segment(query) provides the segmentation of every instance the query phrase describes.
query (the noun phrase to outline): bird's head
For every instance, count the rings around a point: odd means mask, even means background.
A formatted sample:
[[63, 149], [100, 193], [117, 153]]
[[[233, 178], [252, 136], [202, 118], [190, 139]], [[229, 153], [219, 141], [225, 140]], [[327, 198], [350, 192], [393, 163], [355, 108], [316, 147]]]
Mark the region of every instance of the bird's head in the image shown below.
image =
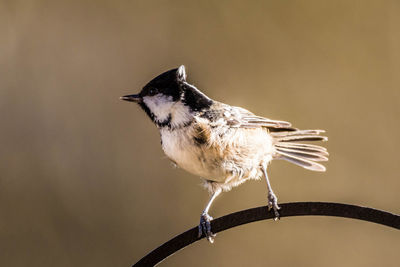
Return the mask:
[[122, 100], [138, 103], [148, 115], [159, 127], [168, 126], [179, 126], [186, 123], [191, 120], [194, 114], [199, 111], [210, 106], [212, 104], [212, 100], [207, 97], [196, 88], [186, 82], [186, 73], [185, 68], [182, 64], [180, 67], [165, 72], [154, 78], [146, 85], [143, 88], [139, 94], [129, 95], [121, 97]]

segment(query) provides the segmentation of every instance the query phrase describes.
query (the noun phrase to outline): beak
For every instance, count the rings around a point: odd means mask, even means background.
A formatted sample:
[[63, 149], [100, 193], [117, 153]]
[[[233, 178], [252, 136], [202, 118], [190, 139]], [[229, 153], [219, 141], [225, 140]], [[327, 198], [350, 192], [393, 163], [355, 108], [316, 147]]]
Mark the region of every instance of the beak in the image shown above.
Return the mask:
[[138, 103], [141, 102], [142, 98], [137, 94], [132, 94], [134, 95], [126, 95], [119, 98], [122, 100], [128, 101], [130, 102], [134, 102]]

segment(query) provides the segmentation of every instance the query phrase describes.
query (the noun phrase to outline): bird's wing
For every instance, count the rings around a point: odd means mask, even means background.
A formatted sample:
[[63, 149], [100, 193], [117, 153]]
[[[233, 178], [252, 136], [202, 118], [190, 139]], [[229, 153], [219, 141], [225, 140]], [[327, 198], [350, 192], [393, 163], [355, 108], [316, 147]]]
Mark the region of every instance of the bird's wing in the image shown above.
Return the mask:
[[226, 121], [227, 125], [231, 127], [246, 128], [258, 128], [262, 127], [267, 128], [271, 131], [293, 131], [297, 129], [291, 127], [291, 123], [284, 121], [274, 120], [258, 116], [245, 109], [239, 107], [225, 106], [224, 109], [223, 116]]

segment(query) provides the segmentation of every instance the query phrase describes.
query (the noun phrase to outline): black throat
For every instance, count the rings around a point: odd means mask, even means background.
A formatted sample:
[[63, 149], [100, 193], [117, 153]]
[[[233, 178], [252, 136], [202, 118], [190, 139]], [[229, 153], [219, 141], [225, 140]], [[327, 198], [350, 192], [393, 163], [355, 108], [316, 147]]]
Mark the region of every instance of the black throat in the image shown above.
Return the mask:
[[169, 116], [163, 121], [161, 121], [157, 120], [155, 116], [151, 111], [143, 102], [139, 103], [140, 106], [146, 113], [157, 127], [161, 129], [162, 128], [168, 128], [169, 130], [173, 130], [182, 128], [190, 126], [193, 122], [193, 118], [190, 120], [179, 125], [172, 125], [172, 116], [170, 113]]
[[142, 102], [139, 103], [140, 106], [154, 123], [158, 126], [156, 127], [162, 128], [168, 126], [166, 127], [171, 127], [171, 119], [172, 121], [171, 113], [165, 120], [160, 122], [161, 121], [156, 120], [156, 118], [155, 116], [147, 106]]

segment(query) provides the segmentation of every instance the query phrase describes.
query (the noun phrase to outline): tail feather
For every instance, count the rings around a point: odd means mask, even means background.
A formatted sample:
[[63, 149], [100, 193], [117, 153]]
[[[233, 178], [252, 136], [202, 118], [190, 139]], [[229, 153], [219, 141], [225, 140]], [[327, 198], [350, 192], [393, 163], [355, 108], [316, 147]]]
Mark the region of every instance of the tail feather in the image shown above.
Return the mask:
[[276, 158], [285, 160], [293, 163], [307, 169], [315, 171], [324, 171], [327, 169], [322, 165], [316, 162], [321, 161], [327, 161], [329, 155], [325, 147], [315, 145], [299, 143], [294, 142], [301, 141], [327, 141], [328, 138], [324, 136], [320, 136], [319, 134], [326, 132], [322, 130], [297, 130], [299, 131], [281, 132], [275, 132], [271, 133], [275, 140], [275, 144]]
[[276, 138], [279, 142], [283, 142], [298, 141], [327, 141], [328, 139], [328, 138], [324, 136], [306, 135], [298, 135], [300, 136], [295, 135], [297, 136], [292, 136], [280, 137]]
[[281, 136], [284, 137], [292, 136], [309, 135], [318, 135], [325, 132], [324, 130], [296, 130], [298, 131], [285, 132], [273, 133], [273, 135], [277, 137]]
[[284, 156], [283, 154], [282, 159], [291, 162], [297, 165], [309, 170], [316, 171], [324, 172], [326, 169], [324, 166], [318, 163], [308, 160], [306, 160], [302, 158], [291, 156]]
[[280, 143], [276, 143], [275, 146], [291, 148], [307, 149], [315, 151], [325, 151], [327, 154], [327, 149], [321, 146], [309, 144], [299, 143], [288, 143], [282, 142]]
[[314, 153], [301, 151], [302, 150], [283, 148], [276, 148], [276, 151], [280, 153], [280, 154], [284, 154], [294, 156], [303, 158], [308, 159], [314, 161], [328, 161], [328, 158], [324, 155], [323, 154], [318, 152]]
[[280, 148], [285, 149], [292, 149], [298, 151], [314, 153], [319, 153], [323, 155], [328, 156], [329, 154], [326, 149], [326, 148], [319, 146], [306, 144], [290, 143], [278, 143], [274, 146], [278, 149]]

